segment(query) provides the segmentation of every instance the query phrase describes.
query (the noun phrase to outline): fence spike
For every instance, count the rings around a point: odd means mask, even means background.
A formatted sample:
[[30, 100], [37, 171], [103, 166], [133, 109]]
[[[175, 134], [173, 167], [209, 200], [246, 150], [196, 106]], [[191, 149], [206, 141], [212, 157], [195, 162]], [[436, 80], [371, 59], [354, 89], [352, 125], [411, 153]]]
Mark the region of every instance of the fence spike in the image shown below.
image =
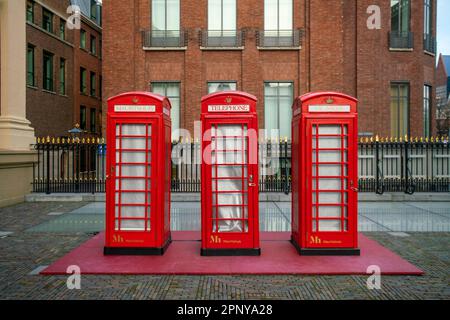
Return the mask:
[[101, 143], [104, 144], [105, 142], [105, 140], [102, 136]]
[[403, 141], [408, 142], [408, 136], [406, 133], [404, 138], [405, 140]]
[[425, 142], [428, 143], [429, 142], [429, 138], [427, 137], [425, 137]]
[[90, 145], [90, 137], [88, 137], [86, 141], [88, 145], [89, 143]]
[[378, 142], [380, 141], [379, 137], [377, 134], [375, 137], [375, 141]]
[[38, 137], [36, 138], [37, 144], [40, 144], [41, 139]]
[[432, 143], [436, 142], [434, 141], [434, 137], [432, 136], [430, 140], [431, 140]]
[[369, 138], [367, 136], [365, 139], [366, 144], [367, 143], [369, 142]]
[[49, 143], [50, 143], [50, 136], [47, 136], [46, 142]]

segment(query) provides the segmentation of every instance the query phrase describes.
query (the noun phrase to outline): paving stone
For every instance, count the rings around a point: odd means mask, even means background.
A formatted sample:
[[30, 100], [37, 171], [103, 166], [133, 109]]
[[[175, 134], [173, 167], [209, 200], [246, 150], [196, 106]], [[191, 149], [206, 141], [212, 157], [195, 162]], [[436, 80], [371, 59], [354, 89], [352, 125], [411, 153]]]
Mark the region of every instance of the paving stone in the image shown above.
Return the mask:
[[[298, 275], [268, 276], [245, 275], [221, 276], [137, 276], [133, 275], [123, 276], [81, 276], [81, 290], [69, 290], [66, 284], [67, 276], [50, 276], [30, 275], [30, 271], [36, 273], [38, 266], [49, 265], [93, 236], [85, 231], [73, 232], [64, 231], [56, 232], [26, 232], [26, 230], [46, 222], [59, 219], [64, 216], [47, 216], [51, 212], [63, 212], [73, 216], [70, 212], [87, 204], [65, 203], [62, 208], [60, 203], [29, 203], [0, 209], [0, 229], [15, 232], [0, 241], [0, 299], [62, 299], [67, 300], [90, 299], [136, 299], [140, 300], [157, 299], [223, 299], [230, 300], [253, 299], [315, 300], [320, 299], [346, 300], [359, 299], [450, 299], [449, 281], [450, 267], [450, 232], [408, 232], [409, 237], [397, 237], [385, 231], [364, 233], [425, 271], [425, 276], [381, 276], [381, 290], [368, 290], [367, 285], [367, 276], [302, 276]], [[277, 220], [278, 215], [283, 217], [278, 210], [271, 213]], [[182, 219], [183, 211], [176, 214]]]

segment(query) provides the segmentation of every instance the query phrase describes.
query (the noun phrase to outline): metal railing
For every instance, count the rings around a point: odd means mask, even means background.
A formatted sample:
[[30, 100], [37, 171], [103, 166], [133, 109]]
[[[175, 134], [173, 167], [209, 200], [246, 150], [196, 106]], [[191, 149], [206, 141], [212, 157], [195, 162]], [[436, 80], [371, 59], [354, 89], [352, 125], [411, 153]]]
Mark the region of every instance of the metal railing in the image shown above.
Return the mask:
[[188, 38], [186, 30], [154, 30], [152, 31], [142, 31], [142, 40], [144, 48], [181, 48], [187, 46]]
[[[359, 143], [359, 188], [361, 192], [375, 192], [379, 194], [386, 192], [404, 192], [410, 194], [417, 192], [450, 192], [450, 145], [447, 138], [413, 139], [364, 138]], [[96, 193], [105, 191], [106, 144], [103, 139], [62, 139], [46, 138], [37, 140], [35, 147], [38, 153], [38, 162], [34, 168], [33, 192], [58, 193]], [[259, 142], [260, 177], [259, 188], [261, 192], [291, 192], [291, 145], [288, 140]], [[172, 192], [200, 192], [201, 180], [201, 152], [199, 143], [191, 142], [173, 143], [172, 154]]]
[[405, 32], [391, 31], [389, 34], [389, 47], [392, 49], [413, 49], [414, 45], [414, 34], [411, 32]]
[[257, 32], [257, 46], [264, 48], [296, 48], [301, 47], [302, 43], [303, 34], [303, 30], [299, 29], [295, 30], [261, 30]]
[[424, 34], [424, 50], [430, 53], [436, 54], [437, 48], [437, 42], [435, 37], [431, 34]]
[[201, 46], [205, 48], [239, 48], [244, 46], [244, 32], [241, 30], [201, 30], [200, 33], [201, 42]]

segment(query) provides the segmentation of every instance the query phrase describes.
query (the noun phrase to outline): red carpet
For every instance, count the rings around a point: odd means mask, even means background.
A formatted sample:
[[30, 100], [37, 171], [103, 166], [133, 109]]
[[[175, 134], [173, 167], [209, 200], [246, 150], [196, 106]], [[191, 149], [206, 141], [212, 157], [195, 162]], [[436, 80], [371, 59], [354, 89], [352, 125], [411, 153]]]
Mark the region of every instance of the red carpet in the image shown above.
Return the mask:
[[361, 234], [359, 236], [361, 256], [300, 256], [295, 249], [288, 241], [291, 233], [261, 233], [261, 240], [262, 255], [258, 257], [200, 257], [200, 232], [173, 232], [173, 242], [164, 256], [103, 256], [104, 233], [99, 234], [54, 263], [42, 272], [43, 275], [65, 275], [68, 266], [73, 265], [79, 266], [82, 274], [161, 275], [173, 274], [178, 275], [223, 275], [240, 274], [273, 275], [298, 274], [307, 275], [350, 275], [354, 274], [365, 275], [368, 266], [375, 265], [380, 266], [382, 274], [389, 275], [423, 275], [422, 271], [386, 248]]

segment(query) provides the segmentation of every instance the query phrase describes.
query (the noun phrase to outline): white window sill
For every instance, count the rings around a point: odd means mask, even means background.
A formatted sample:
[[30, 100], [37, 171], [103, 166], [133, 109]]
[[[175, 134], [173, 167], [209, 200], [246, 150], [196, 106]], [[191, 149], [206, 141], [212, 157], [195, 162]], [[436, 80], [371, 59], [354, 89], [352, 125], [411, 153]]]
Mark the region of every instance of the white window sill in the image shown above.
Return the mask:
[[244, 50], [245, 47], [241, 46], [243, 47], [205, 47], [201, 46], [200, 48], [201, 50], [210, 51], [240, 51]]
[[257, 49], [260, 50], [265, 51], [274, 50], [291, 51], [297, 51], [302, 49], [302, 47], [301, 46], [297, 47], [262, 47], [258, 46]]
[[146, 51], [186, 51], [187, 49], [187, 47], [143, 47], [143, 50]]
[[436, 54], [428, 51], [426, 50], [424, 50], [424, 53], [433, 57], [436, 57]]
[[412, 48], [389, 48], [389, 51], [394, 52], [412, 52], [415, 50]]

